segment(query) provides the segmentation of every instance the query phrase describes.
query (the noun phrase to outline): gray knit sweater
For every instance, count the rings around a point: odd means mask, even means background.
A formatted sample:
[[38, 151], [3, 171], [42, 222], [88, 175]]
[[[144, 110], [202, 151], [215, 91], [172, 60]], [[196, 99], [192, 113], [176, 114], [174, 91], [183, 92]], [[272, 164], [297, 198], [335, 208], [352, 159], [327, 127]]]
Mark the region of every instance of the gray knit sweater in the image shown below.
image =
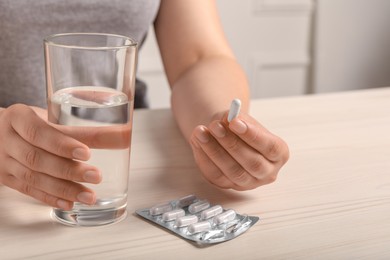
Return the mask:
[[68, 0], [64, 1], [56, 0], [0, 0], [0, 107], [5, 107], [17, 103], [46, 107], [46, 100], [44, 67], [43, 38], [48, 35], [59, 33], [76, 32], [95, 32], [119, 34], [131, 37], [141, 43], [146, 36], [148, 29], [155, 19], [159, 6], [160, 0]]

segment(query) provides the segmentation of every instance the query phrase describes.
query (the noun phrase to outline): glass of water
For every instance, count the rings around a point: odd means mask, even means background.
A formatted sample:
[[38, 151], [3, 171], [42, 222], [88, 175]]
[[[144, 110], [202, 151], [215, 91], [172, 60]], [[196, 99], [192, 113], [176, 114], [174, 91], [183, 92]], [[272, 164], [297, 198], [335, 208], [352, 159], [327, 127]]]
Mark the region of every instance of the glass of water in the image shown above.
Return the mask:
[[61, 223], [76, 226], [98, 226], [118, 222], [126, 217], [127, 194], [130, 156], [135, 82], [135, 73], [137, 58], [137, 43], [130, 38], [118, 35], [90, 33], [71, 33], [47, 36], [44, 41], [47, 95], [49, 122], [73, 128], [92, 128], [98, 140], [91, 145], [91, 158], [87, 163], [95, 166], [101, 170], [103, 180], [99, 185], [83, 184], [95, 191], [97, 195], [97, 202], [93, 205], [86, 205], [76, 202], [72, 210], [66, 211], [55, 207], [52, 212], [52, 216]]

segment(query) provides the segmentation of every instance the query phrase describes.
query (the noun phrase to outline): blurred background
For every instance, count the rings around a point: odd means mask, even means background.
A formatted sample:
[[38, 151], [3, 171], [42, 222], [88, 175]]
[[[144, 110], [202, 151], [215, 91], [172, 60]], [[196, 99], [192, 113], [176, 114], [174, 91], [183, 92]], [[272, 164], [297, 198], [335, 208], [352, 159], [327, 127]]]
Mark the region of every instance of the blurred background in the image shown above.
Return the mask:
[[[390, 86], [390, 0], [384, 0], [217, 0], [221, 20], [228, 40], [239, 62], [247, 74], [250, 84], [252, 98], [265, 98], [349, 90]], [[148, 95], [151, 108], [164, 108], [170, 106], [170, 91], [167, 83], [153, 32], [151, 31], [140, 53], [139, 77], [148, 84]]]

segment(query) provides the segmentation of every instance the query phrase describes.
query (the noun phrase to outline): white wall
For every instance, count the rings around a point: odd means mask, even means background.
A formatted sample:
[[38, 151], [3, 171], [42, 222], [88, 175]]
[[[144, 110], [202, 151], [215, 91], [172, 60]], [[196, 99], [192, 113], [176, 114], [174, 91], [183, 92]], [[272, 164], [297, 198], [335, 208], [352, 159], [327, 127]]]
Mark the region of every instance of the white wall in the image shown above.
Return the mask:
[[[390, 86], [390, 16], [390, 0], [217, 0], [222, 23], [231, 46], [239, 62], [247, 73], [251, 88], [252, 98], [263, 98], [279, 96], [336, 91], [385, 86]], [[149, 95], [152, 108], [168, 107], [170, 92], [164, 73], [152, 31], [141, 53], [139, 76], [149, 84]]]
[[[310, 39], [309, 35], [313, 5], [313, 0], [217, 0], [220, 16], [228, 39], [232, 48], [249, 79], [253, 98], [261, 98], [288, 95], [298, 95], [307, 93], [307, 79], [310, 63], [309, 49]], [[149, 95], [151, 108], [169, 107], [169, 89], [160, 60], [152, 31], [140, 55], [139, 76], [146, 81], [149, 87]]]
[[313, 87], [313, 92], [325, 92], [356, 89], [372, 87], [390, 86], [390, 0], [318, 0], [317, 11], [314, 64], [315, 64]]
[[307, 90], [307, 74], [310, 64], [309, 48], [310, 40], [309, 34], [313, 7], [313, 2], [309, 0], [233, 0], [229, 1], [219, 0], [218, 4], [222, 21], [228, 39], [239, 62], [247, 73], [251, 87], [252, 97], [257, 98], [305, 94]]
[[170, 89], [164, 71], [160, 55], [156, 41], [153, 28], [151, 28], [146, 40], [139, 53], [138, 76], [141, 80], [145, 81], [148, 87], [147, 91], [148, 95], [149, 103], [151, 108], [165, 108], [170, 106]]

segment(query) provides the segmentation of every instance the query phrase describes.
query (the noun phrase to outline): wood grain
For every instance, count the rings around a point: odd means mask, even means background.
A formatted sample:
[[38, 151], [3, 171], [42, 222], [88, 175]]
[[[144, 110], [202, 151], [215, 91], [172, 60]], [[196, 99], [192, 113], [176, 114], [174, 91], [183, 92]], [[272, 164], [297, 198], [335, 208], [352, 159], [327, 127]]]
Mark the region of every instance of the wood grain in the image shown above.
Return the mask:
[[[252, 100], [251, 113], [267, 127], [285, 139], [289, 144], [291, 155], [290, 161], [282, 170], [276, 182], [249, 192], [222, 191], [213, 187], [203, 180], [192, 158], [191, 151], [178, 130], [169, 110], [140, 110], [135, 112], [129, 190], [128, 218], [118, 224], [95, 228], [70, 228], [54, 222], [50, 217], [50, 208], [5, 187], [0, 187], [0, 259], [63, 259], [175, 259], [179, 258], [196, 259], [349, 259], [357, 258], [376, 259], [390, 258], [390, 88], [261, 100]], [[138, 209], [188, 194], [194, 194], [242, 213], [259, 216], [261, 220], [245, 234], [229, 242], [205, 248], [199, 248], [135, 216], [133, 212]]]

